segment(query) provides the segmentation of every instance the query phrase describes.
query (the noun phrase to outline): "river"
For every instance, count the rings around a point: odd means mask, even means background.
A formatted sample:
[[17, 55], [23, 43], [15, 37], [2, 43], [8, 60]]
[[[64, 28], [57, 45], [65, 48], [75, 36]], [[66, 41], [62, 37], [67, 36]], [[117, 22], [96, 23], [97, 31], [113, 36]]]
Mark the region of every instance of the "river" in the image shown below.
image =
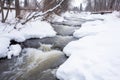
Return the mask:
[[[56, 76], [55, 75], [57, 68], [68, 59], [62, 51], [65, 46], [70, 42], [78, 39], [74, 38], [72, 34], [73, 34], [75, 30], [80, 28], [81, 26], [81, 19], [76, 21], [72, 18], [71, 17], [72, 22], [76, 22], [75, 25], [71, 24], [69, 18], [67, 18], [67, 20], [68, 22], [57, 23], [57, 22], [51, 24], [56, 32], [57, 32], [57, 35], [55, 37], [51, 37], [39, 39], [31, 39], [24, 41], [26, 42], [20, 43], [23, 49], [20, 56], [16, 57], [13, 58], [9, 60], [10, 59], [1, 59], [0, 62], [0, 80], [57, 80]], [[13, 41], [12, 43], [14, 44], [18, 43]]]

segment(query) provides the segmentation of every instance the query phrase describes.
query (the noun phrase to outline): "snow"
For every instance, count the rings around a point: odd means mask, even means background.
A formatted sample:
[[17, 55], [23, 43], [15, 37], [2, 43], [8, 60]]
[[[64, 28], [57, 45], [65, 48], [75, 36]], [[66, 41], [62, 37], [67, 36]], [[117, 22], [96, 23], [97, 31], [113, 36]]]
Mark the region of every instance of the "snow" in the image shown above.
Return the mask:
[[22, 49], [20, 45], [18, 44], [14, 45], [11, 45], [9, 48], [9, 52], [8, 50], [7, 55], [8, 59], [11, 59], [12, 56], [19, 56], [20, 53]]
[[26, 26], [28, 26], [24, 28], [19, 31], [24, 35], [26, 39], [33, 38], [43, 38], [47, 36], [48, 37], [52, 37], [56, 35], [56, 32], [55, 32], [50, 24], [46, 22], [41, 21], [37, 21], [35, 22], [27, 23]]
[[[17, 42], [23, 42], [27, 39], [34, 38], [39, 38], [52, 37], [56, 35], [56, 33], [50, 24], [51, 23], [45, 22], [47, 21], [34, 20], [30, 21], [24, 25], [23, 25], [19, 23], [15, 26], [15, 22], [17, 22], [17, 21], [12, 14], [14, 14], [14, 12], [10, 12], [10, 18], [9, 16], [6, 22], [7, 23], [1, 23], [0, 21], [0, 58], [8, 56], [8, 58], [11, 58], [12, 54], [13, 56], [17, 56], [16, 53], [17, 55], [20, 51], [20, 46], [18, 47], [19, 46], [15, 46], [18, 48], [18, 52], [13, 49], [15, 49], [14, 47], [10, 48], [10, 52], [8, 52], [8, 49], [9, 51], [8, 47], [10, 47], [10, 42], [11, 40], [15, 40]], [[0, 18], [1, 20], [1, 15]], [[7, 51], [8, 53], [7, 55]]]
[[106, 27], [102, 26], [104, 25], [104, 22], [97, 20], [96, 21], [88, 22], [82, 25], [82, 27], [78, 30], [76, 30], [76, 31], [73, 35], [78, 38], [81, 37], [92, 35], [96, 34], [96, 33], [104, 31]]
[[7, 53], [10, 42], [10, 39], [9, 38], [1, 37], [0, 38], [0, 58], [8, 56], [7, 55]]
[[63, 22], [64, 21], [64, 17], [56, 15], [55, 13], [54, 16], [53, 14], [49, 21], [54, 23], [57, 22]]
[[[119, 80], [120, 76], [120, 53], [120, 36], [119, 38], [120, 30], [120, 18], [118, 18], [118, 14], [117, 12], [113, 12], [115, 13], [104, 15], [92, 15], [87, 18], [100, 18], [105, 20], [103, 21], [96, 21], [84, 23], [81, 29], [77, 30], [74, 34], [75, 37], [80, 38], [79, 40], [70, 42], [64, 49], [64, 53], [68, 56], [69, 56], [68, 60], [58, 68], [56, 75], [60, 80]], [[82, 37], [84, 38], [81, 38]]]
[[[119, 22], [119, 18], [116, 18], [119, 16], [119, 12], [113, 12], [112, 14], [104, 15], [91, 15], [87, 14], [90, 16], [85, 16], [83, 17], [84, 19], [87, 18], [91, 20], [97, 19], [94, 21], [90, 21], [81, 25], [83, 26], [78, 30], [76, 30], [74, 34], [73, 33], [74, 37], [77, 37], [78, 38], [90, 35], [95, 35], [95, 34], [100, 32], [104, 32], [110, 28], [111, 27], [120, 25], [118, 24]], [[113, 19], [114, 21], [115, 22], [112, 21]]]
[[[37, 21], [33, 22], [30, 22], [24, 25], [19, 24], [17, 27], [17, 29], [10, 28], [14, 26], [11, 26], [7, 25], [7, 27], [8, 29], [4, 31], [3, 30], [2, 28], [1, 31], [0, 33], [2, 34], [0, 36], [8, 37], [12, 40], [14, 40], [18, 42], [22, 42], [26, 40], [26, 39], [35, 38], [41, 38], [48, 37], [52, 37], [56, 35], [56, 33], [53, 29], [49, 23], [41, 21]], [[4, 25], [3, 26], [4, 28]]]
[[43, 0], [38, 0], [36, 1], [41, 2]]
[[80, 8], [80, 4], [82, 4], [82, 8], [85, 10], [86, 5], [87, 7], [87, 0], [71, 0], [71, 5], [72, 7], [76, 7]]
[[20, 34], [20, 32], [16, 30], [12, 30], [10, 33], [4, 32], [1, 33], [0, 37], [6, 37], [10, 39], [10, 40], [14, 40], [18, 42], [22, 42], [26, 40], [24, 36], [23, 36], [21, 32]]
[[[71, 19], [73, 20], [69, 21], [70, 22], [76, 20], [75, 22], [81, 22], [78, 20], [84, 19], [89, 21], [85, 23], [84, 23], [80, 29], [75, 31], [73, 35], [74, 37], [79, 38], [79, 40], [73, 41], [68, 44], [63, 50], [65, 54], [69, 57], [67, 61], [58, 68], [56, 75], [60, 80], [119, 80], [120, 76], [120, 69], [119, 71], [120, 65], [120, 38], [119, 36], [120, 32], [120, 13], [116, 12], [114, 12], [111, 14], [102, 15], [98, 14], [80, 13], [82, 14], [75, 13], [71, 13], [67, 12], [61, 16], [63, 17], [57, 16], [53, 21], [61, 22], [65, 20], [64, 18]], [[18, 42], [23, 42], [27, 39], [33, 38], [37, 38], [52, 37], [56, 35], [56, 33], [49, 23], [44, 21], [31, 21], [25, 24], [26, 25], [21, 25], [20, 23], [14, 28], [15, 24], [14, 26], [15, 19], [11, 18], [14, 16], [10, 15], [12, 16], [7, 20], [7, 22], [11, 22], [13, 24], [4, 23], [0, 23], [0, 58], [5, 57], [9, 57], [7, 58], [11, 60], [12, 56], [18, 56], [20, 53], [22, 49], [20, 45], [19, 44], [11, 45], [9, 41], [14, 40]], [[39, 52], [43, 53], [41, 50], [45, 51], [42, 49], [47, 46], [46, 45], [42, 45], [38, 51]], [[38, 60], [36, 59], [40, 57], [39, 53], [38, 55], [32, 56], [32, 58]], [[46, 13], [54, 9], [59, 6], [62, 2], [59, 5], [54, 8], [47, 11]], [[49, 51], [51, 47], [51, 45], [49, 45], [47, 49]], [[30, 51], [32, 54], [29, 54], [31, 58], [31, 56], [34, 51], [32, 52]], [[45, 50], [46, 52], [44, 53], [50, 53]], [[44, 55], [46, 54], [42, 54], [40, 55]], [[75, 0], [78, 1], [80, 0]]]

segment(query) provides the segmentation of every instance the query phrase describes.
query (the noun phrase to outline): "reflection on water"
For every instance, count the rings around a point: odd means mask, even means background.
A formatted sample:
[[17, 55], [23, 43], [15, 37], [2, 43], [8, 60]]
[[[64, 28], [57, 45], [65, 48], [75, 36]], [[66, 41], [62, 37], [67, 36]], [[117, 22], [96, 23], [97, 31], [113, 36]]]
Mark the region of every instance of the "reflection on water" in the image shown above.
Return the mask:
[[27, 48], [28, 49], [24, 49], [23, 52], [22, 56], [19, 57], [12, 60], [7, 60], [4, 62], [0, 64], [3, 64], [3, 66], [4, 67], [0, 68], [0, 80], [57, 80], [53, 73], [55, 73], [57, 67], [61, 64], [66, 60], [66, 58], [62, 52], [57, 50], [53, 50], [45, 51], [39, 50], [40, 48], [39, 49]]

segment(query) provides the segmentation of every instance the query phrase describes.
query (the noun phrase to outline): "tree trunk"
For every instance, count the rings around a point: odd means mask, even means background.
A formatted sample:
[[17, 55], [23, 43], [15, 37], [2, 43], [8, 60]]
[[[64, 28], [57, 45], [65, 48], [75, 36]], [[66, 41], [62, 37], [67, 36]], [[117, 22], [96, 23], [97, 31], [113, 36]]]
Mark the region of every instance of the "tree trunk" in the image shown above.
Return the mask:
[[4, 23], [5, 22], [4, 17], [4, 13], [3, 9], [4, 5], [4, 1], [1, 1], [1, 9], [2, 21], [0, 22]]
[[20, 18], [20, 11], [19, 0], [15, 0], [15, 4], [16, 16], [18, 18]]
[[25, 8], [28, 7], [28, 0], [24, 0], [24, 6]]
[[1, 0], [0, 1], [0, 14], [1, 12]]

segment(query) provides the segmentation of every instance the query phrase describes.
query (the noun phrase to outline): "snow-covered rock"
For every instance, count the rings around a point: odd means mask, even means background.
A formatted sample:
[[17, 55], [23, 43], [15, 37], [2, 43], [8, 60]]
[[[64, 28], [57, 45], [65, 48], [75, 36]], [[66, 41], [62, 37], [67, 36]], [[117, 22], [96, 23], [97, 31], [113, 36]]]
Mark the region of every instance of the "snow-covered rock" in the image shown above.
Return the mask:
[[14, 45], [12, 45], [9, 47], [9, 51], [7, 53], [7, 58], [10, 59], [11, 59], [12, 56], [19, 56], [20, 53], [22, 49], [20, 45], [18, 44]]

